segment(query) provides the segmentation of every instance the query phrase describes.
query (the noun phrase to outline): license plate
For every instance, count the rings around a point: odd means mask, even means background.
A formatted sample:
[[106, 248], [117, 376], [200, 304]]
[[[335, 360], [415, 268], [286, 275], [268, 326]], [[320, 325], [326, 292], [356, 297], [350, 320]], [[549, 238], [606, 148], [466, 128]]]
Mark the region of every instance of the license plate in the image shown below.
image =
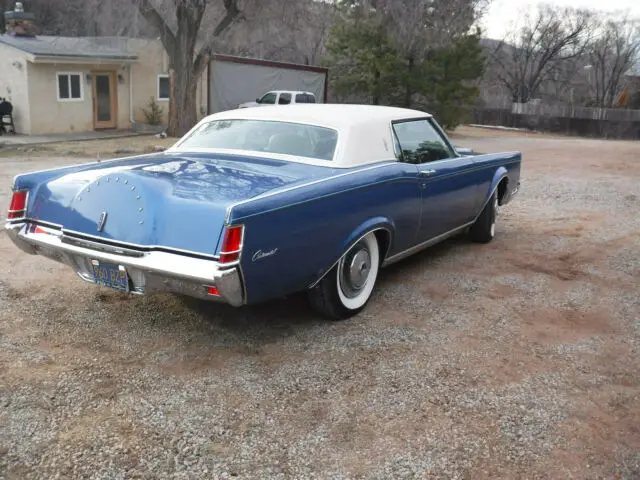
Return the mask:
[[95, 283], [128, 293], [129, 287], [128, 274], [123, 266], [100, 262], [96, 260], [91, 260], [94, 279]]

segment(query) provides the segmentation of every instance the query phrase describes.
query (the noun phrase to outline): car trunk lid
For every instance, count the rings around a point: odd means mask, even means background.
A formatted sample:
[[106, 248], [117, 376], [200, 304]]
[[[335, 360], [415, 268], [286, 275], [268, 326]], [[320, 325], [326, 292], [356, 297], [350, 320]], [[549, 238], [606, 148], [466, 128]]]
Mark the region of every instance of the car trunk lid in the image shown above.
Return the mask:
[[163, 154], [141, 158], [137, 161], [107, 162], [67, 172], [41, 184], [27, 214], [32, 218], [61, 225], [66, 233], [123, 243], [136, 247], [160, 247], [211, 255], [215, 255], [229, 205], [264, 193], [331, 174], [334, 169], [299, 164], [275, 160], [227, 155], [185, 154]]

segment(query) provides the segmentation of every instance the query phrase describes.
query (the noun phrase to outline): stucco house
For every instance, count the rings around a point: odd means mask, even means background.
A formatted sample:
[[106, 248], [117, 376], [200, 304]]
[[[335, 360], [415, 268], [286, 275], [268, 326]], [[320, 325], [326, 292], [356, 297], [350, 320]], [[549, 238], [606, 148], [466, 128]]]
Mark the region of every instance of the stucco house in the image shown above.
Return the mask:
[[[168, 57], [160, 40], [117, 37], [65, 37], [37, 35], [37, 28], [33, 14], [24, 11], [19, 1], [14, 10], [5, 13], [6, 34], [0, 36], [0, 98], [6, 98], [12, 103], [16, 131], [20, 134], [35, 135], [59, 134], [107, 129], [138, 130], [148, 122], [144, 112], [152, 98], [163, 110], [160, 124], [167, 125], [170, 89]], [[198, 119], [210, 113], [238, 107], [242, 103], [251, 101], [271, 90], [300, 90], [313, 92], [319, 101], [325, 102], [327, 97], [328, 68], [214, 54], [199, 80], [196, 91], [196, 102]]]
[[[105, 37], [57, 37], [37, 35], [33, 15], [18, 8], [14, 11], [5, 13], [7, 33], [0, 36], [0, 97], [5, 97], [13, 104], [15, 125], [17, 133], [34, 135], [57, 133], [82, 132], [104, 129], [130, 129], [147, 122], [143, 110], [152, 98], [164, 109], [162, 122], [166, 124], [169, 106], [168, 58], [160, 41], [156, 39], [140, 39]], [[204, 74], [198, 87], [199, 116], [206, 113], [206, 78]]]

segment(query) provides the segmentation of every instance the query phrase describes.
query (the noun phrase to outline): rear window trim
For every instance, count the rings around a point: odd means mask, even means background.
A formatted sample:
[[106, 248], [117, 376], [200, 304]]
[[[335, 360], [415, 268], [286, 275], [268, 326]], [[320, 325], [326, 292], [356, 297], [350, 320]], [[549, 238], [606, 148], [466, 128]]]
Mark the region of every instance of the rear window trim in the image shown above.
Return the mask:
[[[204, 121], [195, 126], [192, 130], [184, 136], [172, 147], [165, 152], [192, 152], [196, 151], [205, 152], [213, 152], [218, 151], [226, 153], [250, 154], [253, 152], [252, 156], [272, 157], [282, 159], [292, 159], [296, 158], [303, 159], [314, 162], [321, 162], [321, 164], [329, 166], [335, 162], [341, 147], [342, 132], [338, 128], [318, 123], [314, 123], [292, 120], [282, 120], [271, 118], [256, 118], [241, 116], [236, 117], [212, 119], [208, 121]], [[336, 134], [336, 141], [333, 153], [331, 159], [325, 159], [300, 155], [285, 154], [272, 152], [263, 152], [255, 150], [232, 149], [215, 147], [183, 147], [184, 143], [206, 125], [214, 122], [223, 121], [236, 121], [238, 120], [272, 122], [319, 128], [332, 131]]]

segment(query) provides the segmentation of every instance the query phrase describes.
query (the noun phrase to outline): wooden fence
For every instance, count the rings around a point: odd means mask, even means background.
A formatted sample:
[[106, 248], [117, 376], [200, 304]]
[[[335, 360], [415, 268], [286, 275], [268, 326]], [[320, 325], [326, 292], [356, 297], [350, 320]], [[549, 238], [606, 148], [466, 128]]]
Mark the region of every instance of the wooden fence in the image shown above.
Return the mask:
[[474, 106], [470, 108], [470, 123], [522, 128], [583, 136], [623, 139], [640, 139], [640, 110], [618, 109], [607, 109], [539, 104], [521, 104], [515, 103], [508, 107], [495, 108]]
[[513, 114], [522, 115], [526, 115], [573, 118], [599, 120], [636, 122], [640, 122], [640, 110], [622, 109], [612, 109], [556, 105], [528, 103], [513, 103], [511, 110]]

